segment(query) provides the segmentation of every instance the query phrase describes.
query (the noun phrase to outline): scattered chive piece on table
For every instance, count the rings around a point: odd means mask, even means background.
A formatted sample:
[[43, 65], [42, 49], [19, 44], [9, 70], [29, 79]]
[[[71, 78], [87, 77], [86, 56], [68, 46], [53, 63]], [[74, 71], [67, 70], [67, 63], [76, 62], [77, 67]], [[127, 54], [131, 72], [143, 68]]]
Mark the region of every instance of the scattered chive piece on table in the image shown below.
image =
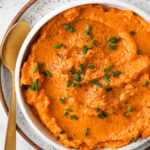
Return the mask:
[[78, 117], [75, 115], [73, 115], [73, 118], [76, 120], [78, 120]]
[[84, 73], [84, 64], [80, 64], [81, 72], [83, 75]]
[[68, 136], [67, 139], [69, 141], [73, 140], [72, 139], [72, 137]]
[[34, 85], [29, 85], [28, 88], [29, 88], [33, 91], [38, 91], [38, 79], [36, 79], [34, 83], [32, 84]]
[[107, 93], [108, 92], [112, 91], [112, 88], [107, 88], [105, 89]]
[[68, 112], [66, 112], [65, 111], [64, 116], [67, 116], [68, 114]]
[[77, 82], [81, 81], [80, 76], [79, 75], [75, 75], [74, 78], [75, 81]]
[[131, 107], [127, 109], [129, 110], [127, 111], [132, 112], [133, 111], [133, 107]]
[[117, 46], [114, 45], [114, 46], [109, 45], [108, 48], [109, 49], [113, 50], [117, 50]]
[[61, 48], [63, 45], [62, 43], [59, 44], [54, 46], [55, 49]]
[[103, 84], [98, 83], [95, 84], [100, 88], [104, 87], [101, 85]]
[[94, 69], [94, 65], [91, 65], [91, 64], [87, 67], [93, 69]]
[[44, 71], [41, 72], [46, 76], [49, 76], [51, 79], [52, 75], [48, 70], [44, 70]]
[[116, 43], [120, 41], [120, 38], [111, 37], [107, 40], [112, 43]]
[[89, 136], [88, 135], [89, 128], [87, 128], [85, 132], [85, 137]]
[[144, 84], [144, 87], [146, 87], [150, 84], [149, 83], [147, 80]]
[[67, 111], [69, 112], [73, 112], [71, 111], [73, 110], [68, 108]]
[[142, 50], [137, 50], [137, 54], [140, 55], [142, 55]]
[[103, 119], [107, 117], [107, 114], [103, 111], [102, 113], [97, 116], [98, 117], [101, 119]]
[[71, 74], [76, 74], [71, 70], [68, 72]]
[[95, 108], [95, 112], [100, 112], [100, 108]]
[[60, 140], [60, 137], [58, 136], [55, 138], [58, 140]]
[[74, 32], [74, 28], [73, 27], [69, 25], [65, 25], [64, 28], [68, 30], [72, 33]]
[[128, 100], [126, 100], [125, 99], [124, 104], [128, 104]]
[[113, 75], [117, 77], [119, 76], [121, 72], [120, 71], [116, 71], [112, 73], [114, 74]]
[[65, 104], [65, 101], [66, 97], [62, 98], [59, 99], [62, 104]]
[[76, 87], [78, 85], [75, 83], [73, 83], [72, 87]]
[[129, 115], [128, 113], [126, 116], [126, 117], [128, 120], [130, 116]]
[[33, 72], [34, 74], [37, 70], [39, 68], [43, 67], [44, 63], [42, 62], [36, 67], [35, 67]]
[[97, 80], [90, 80], [90, 84], [96, 84], [97, 82]]
[[135, 35], [135, 32], [134, 31], [130, 31], [131, 36], [132, 35]]
[[137, 139], [133, 137], [132, 140], [134, 142], [138, 141], [137, 140]]
[[59, 133], [61, 134], [65, 133], [65, 130], [63, 130]]
[[114, 68], [114, 65], [110, 65], [110, 66], [107, 67], [109, 68], [105, 68], [104, 71], [105, 72], [110, 71], [113, 66]]
[[68, 79], [67, 84], [68, 89], [71, 83], [71, 80], [69, 80]]

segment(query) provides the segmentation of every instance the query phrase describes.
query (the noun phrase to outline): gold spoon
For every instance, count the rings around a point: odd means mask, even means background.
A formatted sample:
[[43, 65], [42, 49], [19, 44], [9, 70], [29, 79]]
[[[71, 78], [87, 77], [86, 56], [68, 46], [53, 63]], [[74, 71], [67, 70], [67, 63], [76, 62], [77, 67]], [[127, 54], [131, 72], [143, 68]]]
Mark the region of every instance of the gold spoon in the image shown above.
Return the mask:
[[10, 70], [12, 77], [12, 85], [11, 96], [11, 100], [10, 104], [8, 120], [7, 129], [6, 135], [5, 146], [4, 150], [16, 150], [16, 101], [15, 84], [14, 77], [16, 61], [17, 59], [18, 53], [23, 42], [30, 31], [30, 26], [25, 22], [21, 21], [21, 22], [16, 23], [10, 30], [7, 35], [5, 40], [3, 44], [1, 55], [3, 64], [6, 67]]

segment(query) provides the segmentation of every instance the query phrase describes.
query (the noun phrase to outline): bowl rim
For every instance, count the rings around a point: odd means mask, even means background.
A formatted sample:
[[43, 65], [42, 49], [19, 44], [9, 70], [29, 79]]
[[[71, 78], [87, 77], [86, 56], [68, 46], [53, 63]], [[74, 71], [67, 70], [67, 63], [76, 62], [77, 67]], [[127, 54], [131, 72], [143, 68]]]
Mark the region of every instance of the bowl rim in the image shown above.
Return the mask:
[[[24, 53], [25, 53], [30, 42], [33, 38], [36, 33], [40, 31], [38, 30], [46, 23], [55, 16], [62, 12], [71, 8], [83, 5], [90, 4], [91, 4], [110, 5], [115, 8], [116, 6], [119, 10], [119, 6], [121, 10], [123, 8], [126, 10], [131, 10], [140, 16], [147, 21], [150, 22], [150, 15], [137, 7], [122, 1], [118, 0], [79, 0], [81, 1], [77, 1], [69, 2], [67, 3], [62, 6], [62, 5], [56, 9], [55, 9], [46, 15], [41, 19], [36, 24], [32, 29], [26, 38], [20, 50], [17, 60], [15, 70], [15, 81], [16, 97], [22, 112], [25, 118], [35, 132], [43, 139], [48, 143], [52, 145], [60, 150], [66, 150], [69, 148], [64, 147], [61, 143], [59, 144], [54, 141], [50, 139], [39, 130], [33, 122], [26, 110], [24, 106], [23, 99], [19, 82], [20, 78], [20, 72], [23, 60]], [[132, 149], [138, 148], [150, 140], [150, 138], [145, 139], [147, 140], [142, 140], [139, 144], [134, 146], [134, 143]], [[126, 147], [128, 149], [129, 144], [127, 145], [117, 149], [125, 148]], [[73, 150], [72, 148], [71, 150]]]

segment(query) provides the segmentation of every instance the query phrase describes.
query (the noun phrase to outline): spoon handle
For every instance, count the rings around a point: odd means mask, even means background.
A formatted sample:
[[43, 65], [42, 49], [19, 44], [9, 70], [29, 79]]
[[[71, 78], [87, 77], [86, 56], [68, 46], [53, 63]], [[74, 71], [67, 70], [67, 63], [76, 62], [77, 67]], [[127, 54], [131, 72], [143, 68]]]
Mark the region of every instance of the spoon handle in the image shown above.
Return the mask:
[[5, 146], [4, 150], [16, 150], [16, 98], [15, 87], [14, 76], [14, 72], [12, 72], [12, 83], [11, 98], [9, 112], [8, 120], [7, 129], [5, 144]]

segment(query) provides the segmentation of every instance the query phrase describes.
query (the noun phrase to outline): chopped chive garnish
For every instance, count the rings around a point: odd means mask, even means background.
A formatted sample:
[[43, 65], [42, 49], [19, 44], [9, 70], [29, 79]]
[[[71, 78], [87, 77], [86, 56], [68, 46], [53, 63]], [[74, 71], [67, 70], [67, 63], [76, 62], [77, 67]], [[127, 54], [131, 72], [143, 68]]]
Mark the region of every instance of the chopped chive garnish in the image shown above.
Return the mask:
[[146, 87], [150, 84], [149, 83], [147, 80], [144, 84], [145, 88]]
[[107, 78], [103, 79], [107, 82], [105, 83], [110, 83], [110, 80]]
[[128, 104], [128, 100], [126, 100], [125, 99], [124, 104]]
[[84, 64], [80, 64], [81, 72], [83, 75], [84, 73]]
[[84, 48], [83, 46], [82, 53], [85, 54], [86, 54], [88, 50], [89, 49], [85, 46]]
[[77, 82], [81, 81], [80, 76], [79, 75], [75, 75], [74, 78], [75, 81]]
[[69, 112], [73, 112], [71, 111], [73, 110], [68, 108], [67, 111]]
[[65, 25], [64, 28], [68, 30], [72, 33], [74, 32], [74, 28], [73, 27], [69, 25]]
[[110, 77], [110, 75], [106, 73], [105, 76], [105, 78], [109, 79]]
[[72, 137], [68, 136], [67, 139], [69, 141], [73, 140], [72, 139]]
[[33, 91], [38, 91], [38, 79], [36, 79], [36, 81], [32, 84], [34, 85], [29, 85], [28, 88], [29, 88]]
[[65, 130], [63, 130], [59, 133], [61, 134], [65, 133]]
[[117, 77], [119, 76], [121, 72], [120, 71], [116, 71], [112, 73], [114, 74], [113, 75]]
[[91, 38], [90, 32], [91, 28], [91, 27], [88, 25], [86, 29], [86, 32], [85, 33], [90, 40]]
[[35, 67], [33, 72], [34, 74], [37, 70], [39, 68], [43, 67], [44, 63], [42, 62], [36, 67]]
[[95, 108], [95, 112], [100, 112], [100, 108]]
[[71, 74], [76, 74], [71, 70], [68, 72]]
[[103, 119], [107, 117], [107, 114], [103, 111], [102, 113], [97, 116], [98, 117], [101, 119]]
[[133, 107], [131, 107], [127, 109], [129, 110], [127, 111], [132, 112], [133, 111]]
[[95, 84], [100, 88], [104, 87], [101, 85], [103, 84], [98, 83]]
[[112, 43], [116, 43], [120, 41], [120, 38], [111, 37], [107, 40]]
[[58, 140], [60, 140], [60, 137], [58, 136], [55, 138]]
[[89, 136], [88, 135], [89, 128], [87, 128], [85, 132], [85, 137]]
[[133, 137], [132, 140], [134, 142], [138, 141], [137, 140], [137, 139]]
[[59, 44], [54, 46], [54, 48], [56, 48], [57, 49], [62, 47], [64, 45], [61, 43]]
[[73, 115], [73, 118], [76, 120], [78, 120], [78, 117], [75, 115]]
[[71, 80], [69, 80], [68, 79], [67, 84], [68, 89], [71, 83]]
[[72, 120], [73, 119], [73, 115], [70, 115], [70, 119]]
[[137, 54], [140, 55], [142, 55], [142, 50], [137, 50]]
[[108, 92], [112, 91], [112, 88], [107, 88], [105, 89], [107, 93]]
[[96, 84], [97, 82], [97, 80], [90, 80], [90, 84]]
[[79, 87], [82, 87], [82, 84], [79, 83], [75, 86]]
[[68, 112], [66, 112], [65, 111], [64, 116], [67, 116], [68, 114]]
[[130, 31], [131, 36], [132, 35], [135, 35], [135, 32], [134, 31]]
[[112, 50], [117, 50], [117, 46], [113, 46], [109, 45], [108, 48]]
[[90, 39], [91, 39], [91, 35], [89, 34], [86, 36]]
[[91, 45], [86, 48], [91, 49], [94, 47]]
[[73, 83], [72, 87], [76, 87], [78, 85], [75, 83]]
[[91, 64], [87, 67], [93, 69], [94, 69], [94, 65], [91, 65]]
[[107, 67], [109, 68], [105, 68], [104, 71], [105, 72], [110, 71], [113, 66], [114, 68], [114, 65], [110, 65], [110, 66]]
[[52, 75], [48, 70], [44, 70], [44, 71], [41, 72], [46, 76], [49, 76], [51, 79]]
[[93, 46], [96, 42], [96, 40], [93, 40], [92, 43]]
[[65, 104], [65, 101], [66, 97], [62, 98], [59, 99], [62, 104]]
[[128, 120], [130, 116], [129, 115], [128, 113], [126, 116], [126, 117]]

